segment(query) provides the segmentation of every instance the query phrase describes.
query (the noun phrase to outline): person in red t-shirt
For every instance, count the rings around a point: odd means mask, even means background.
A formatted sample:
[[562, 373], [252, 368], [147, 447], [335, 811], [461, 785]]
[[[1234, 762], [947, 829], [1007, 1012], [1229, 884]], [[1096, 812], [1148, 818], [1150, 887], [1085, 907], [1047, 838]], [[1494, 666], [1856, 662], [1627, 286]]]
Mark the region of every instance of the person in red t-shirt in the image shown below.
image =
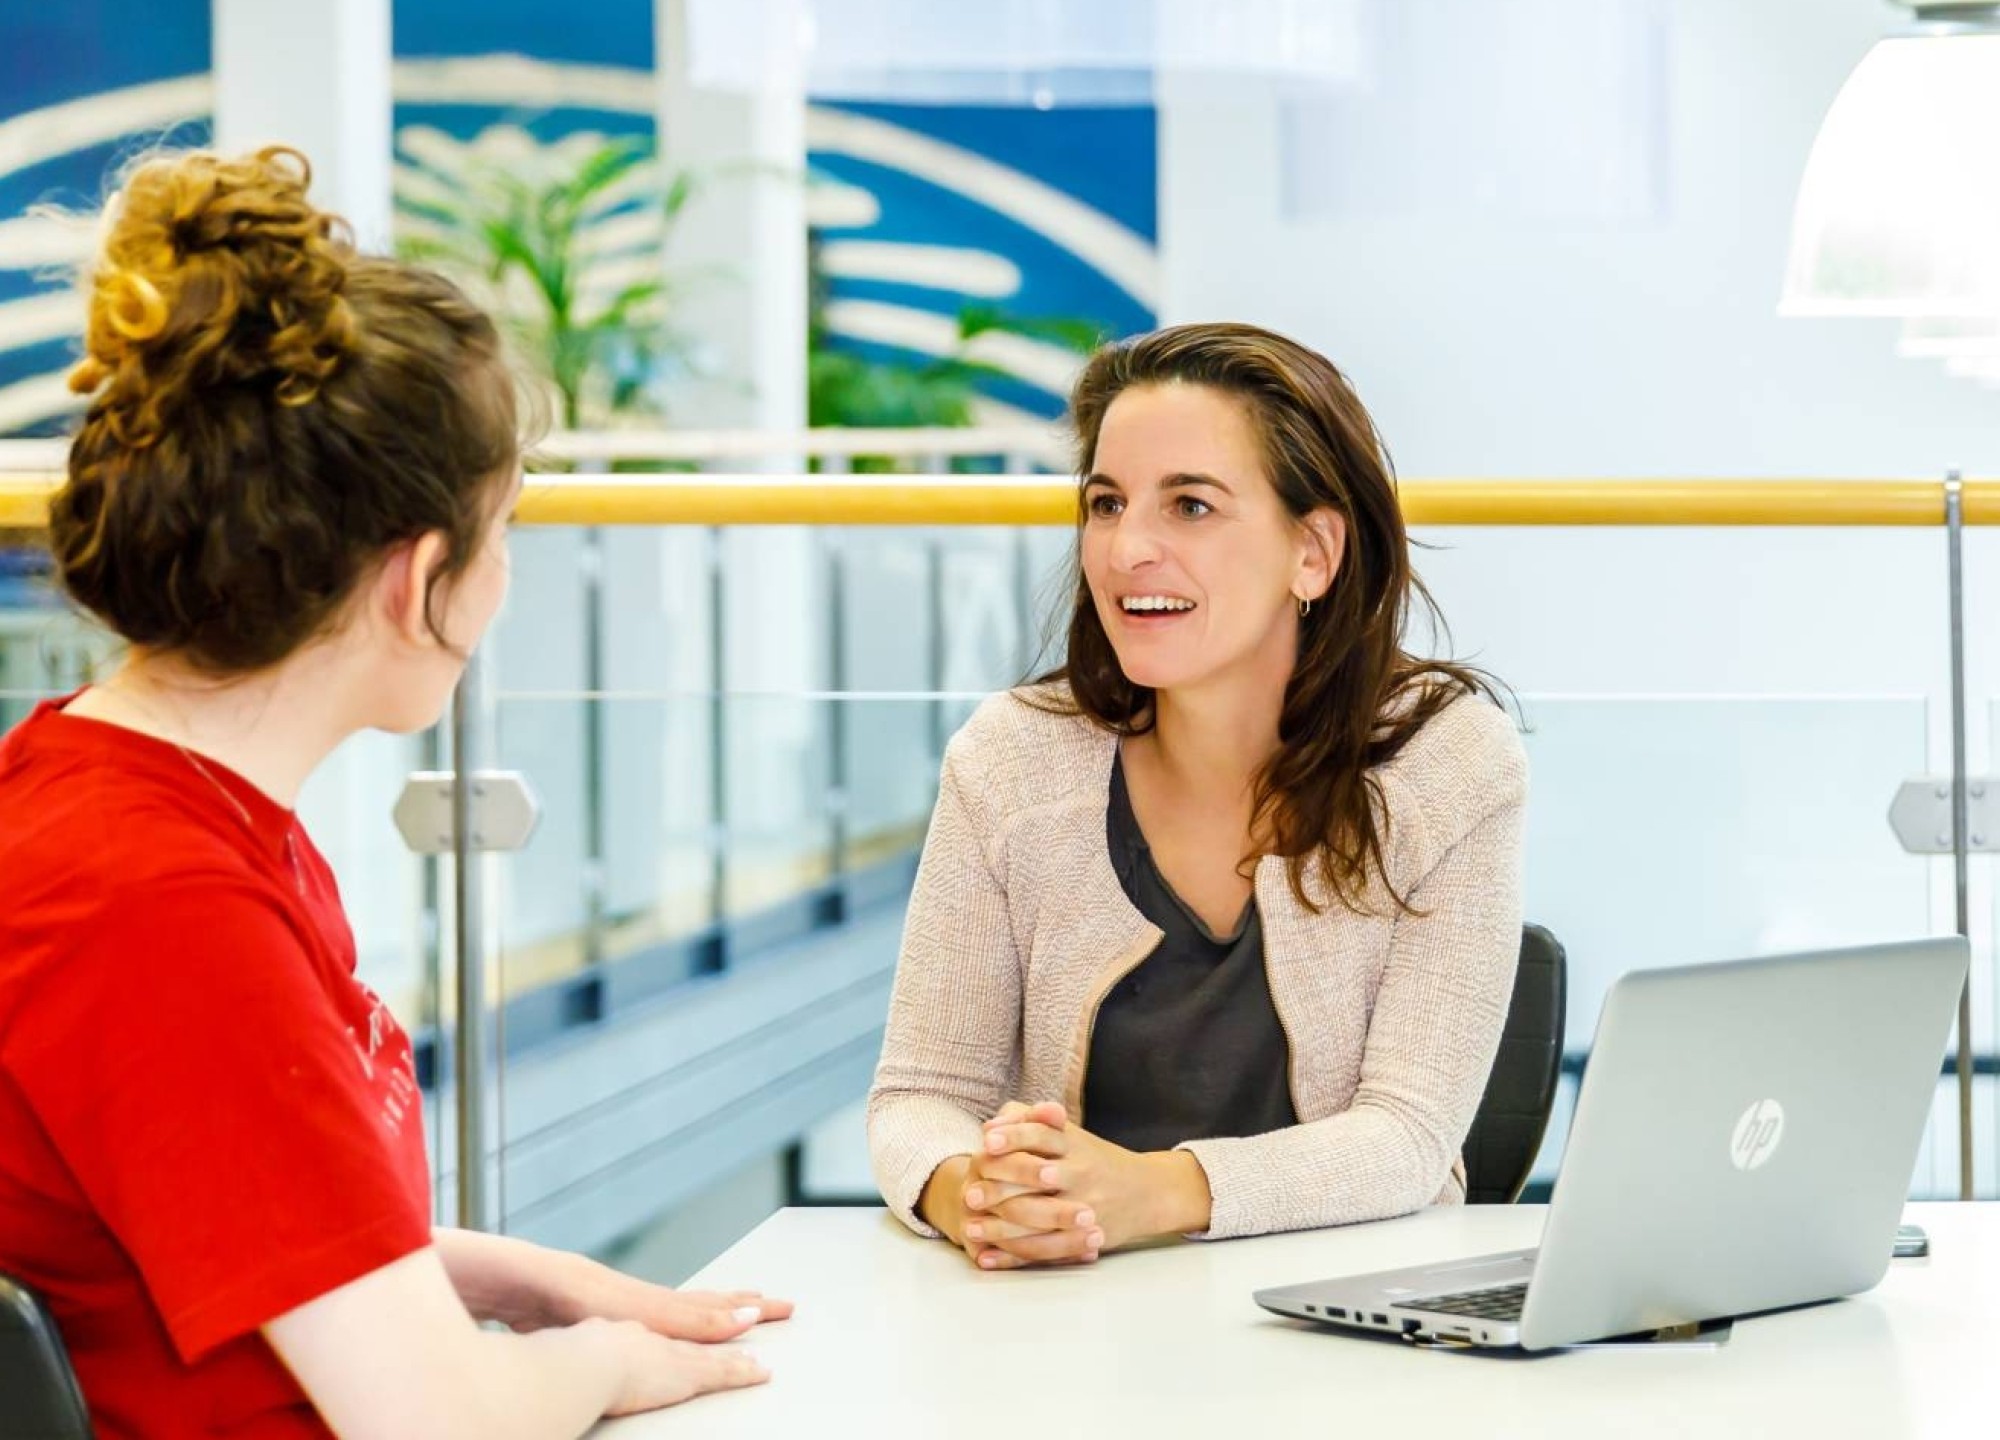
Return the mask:
[[100, 1436], [575, 1436], [595, 1421], [766, 1378], [733, 1339], [792, 1307], [754, 1294], [679, 1294], [516, 1239], [435, 1228], [409, 1039], [355, 974], [355, 949], [332, 876], [291, 809], [306, 777], [346, 737], [369, 727], [406, 732], [432, 724], [507, 589], [506, 519], [521, 482], [513, 387], [494, 326], [447, 281], [421, 268], [355, 253], [338, 221], [308, 205], [305, 158], [272, 148], [238, 160], [201, 153], [146, 161], [113, 200], [103, 253], [90, 276], [86, 354], [70, 383], [91, 398], [51, 512], [51, 546], [68, 592], [130, 643], [129, 656], [107, 680], [41, 709], [0, 743], [0, 1267], [42, 1293], [59, 1323]]

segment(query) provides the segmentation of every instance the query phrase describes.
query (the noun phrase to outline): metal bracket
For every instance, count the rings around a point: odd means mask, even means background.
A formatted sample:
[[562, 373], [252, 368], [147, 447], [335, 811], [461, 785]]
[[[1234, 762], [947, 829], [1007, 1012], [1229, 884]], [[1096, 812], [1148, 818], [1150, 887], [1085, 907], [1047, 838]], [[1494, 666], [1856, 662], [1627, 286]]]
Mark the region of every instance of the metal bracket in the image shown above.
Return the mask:
[[[534, 833], [542, 812], [538, 798], [524, 775], [515, 771], [475, 771], [471, 773], [468, 812], [471, 830], [467, 850], [476, 853], [509, 852], [522, 849]], [[408, 846], [415, 854], [449, 854], [455, 849], [453, 815], [455, 772], [414, 772], [408, 776], [393, 810], [394, 823]]]
[[[1917, 854], [1953, 854], [1952, 783], [1948, 777], [1910, 779], [1900, 786], [1889, 808], [1888, 821], [1906, 852]], [[1988, 777], [1972, 777], [1966, 782], [1968, 850], [1975, 853], [2000, 853], [2000, 782]]]

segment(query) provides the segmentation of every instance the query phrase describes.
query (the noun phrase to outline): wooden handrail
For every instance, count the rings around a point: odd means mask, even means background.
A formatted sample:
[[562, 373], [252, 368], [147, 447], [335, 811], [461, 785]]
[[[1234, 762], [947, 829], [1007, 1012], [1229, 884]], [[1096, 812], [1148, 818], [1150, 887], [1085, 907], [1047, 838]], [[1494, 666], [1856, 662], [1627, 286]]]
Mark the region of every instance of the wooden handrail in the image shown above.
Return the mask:
[[[1077, 515], [1074, 483], [1069, 477], [944, 475], [827, 476], [696, 474], [677, 475], [531, 475], [516, 513], [520, 524], [551, 525], [1069, 525]], [[1400, 482], [1405, 514], [1414, 525], [1550, 526], [1935, 526], [1945, 519], [1944, 484], [1936, 480], [1738, 479], [1579, 479], [1545, 480], [1418, 478]], [[0, 473], [0, 528], [34, 529], [45, 523], [47, 501], [60, 475]], [[2000, 524], [2000, 480], [1975, 480], [1964, 484], [1964, 519], [1971, 525]]]

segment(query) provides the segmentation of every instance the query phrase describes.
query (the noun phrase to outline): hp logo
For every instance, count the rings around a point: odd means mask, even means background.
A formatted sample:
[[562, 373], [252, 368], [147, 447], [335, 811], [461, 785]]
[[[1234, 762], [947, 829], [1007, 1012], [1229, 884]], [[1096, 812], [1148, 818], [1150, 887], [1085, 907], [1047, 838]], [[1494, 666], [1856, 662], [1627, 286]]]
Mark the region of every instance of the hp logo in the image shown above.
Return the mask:
[[1759, 1168], [1769, 1160], [1779, 1147], [1784, 1127], [1784, 1110], [1776, 1099], [1763, 1099], [1750, 1106], [1736, 1122], [1731, 1142], [1730, 1157], [1735, 1168], [1746, 1172]]

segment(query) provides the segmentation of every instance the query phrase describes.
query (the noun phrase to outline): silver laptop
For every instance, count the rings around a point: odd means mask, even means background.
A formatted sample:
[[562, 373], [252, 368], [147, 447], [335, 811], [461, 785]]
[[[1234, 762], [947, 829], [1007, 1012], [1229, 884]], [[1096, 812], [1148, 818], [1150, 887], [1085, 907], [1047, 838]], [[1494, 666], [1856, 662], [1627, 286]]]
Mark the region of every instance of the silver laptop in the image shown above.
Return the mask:
[[1969, 964], [1967, 941], [1951, 938], [1630, 973], [1616, 982], [1606, 999], [1539, 1248], [1257, 1291], [1255, 1301], [1282, 1316], [1442, 1342], [1535, 1350], [1644, 1333], [1829, 1299], [1870, 1289], [1885, 1274]]

